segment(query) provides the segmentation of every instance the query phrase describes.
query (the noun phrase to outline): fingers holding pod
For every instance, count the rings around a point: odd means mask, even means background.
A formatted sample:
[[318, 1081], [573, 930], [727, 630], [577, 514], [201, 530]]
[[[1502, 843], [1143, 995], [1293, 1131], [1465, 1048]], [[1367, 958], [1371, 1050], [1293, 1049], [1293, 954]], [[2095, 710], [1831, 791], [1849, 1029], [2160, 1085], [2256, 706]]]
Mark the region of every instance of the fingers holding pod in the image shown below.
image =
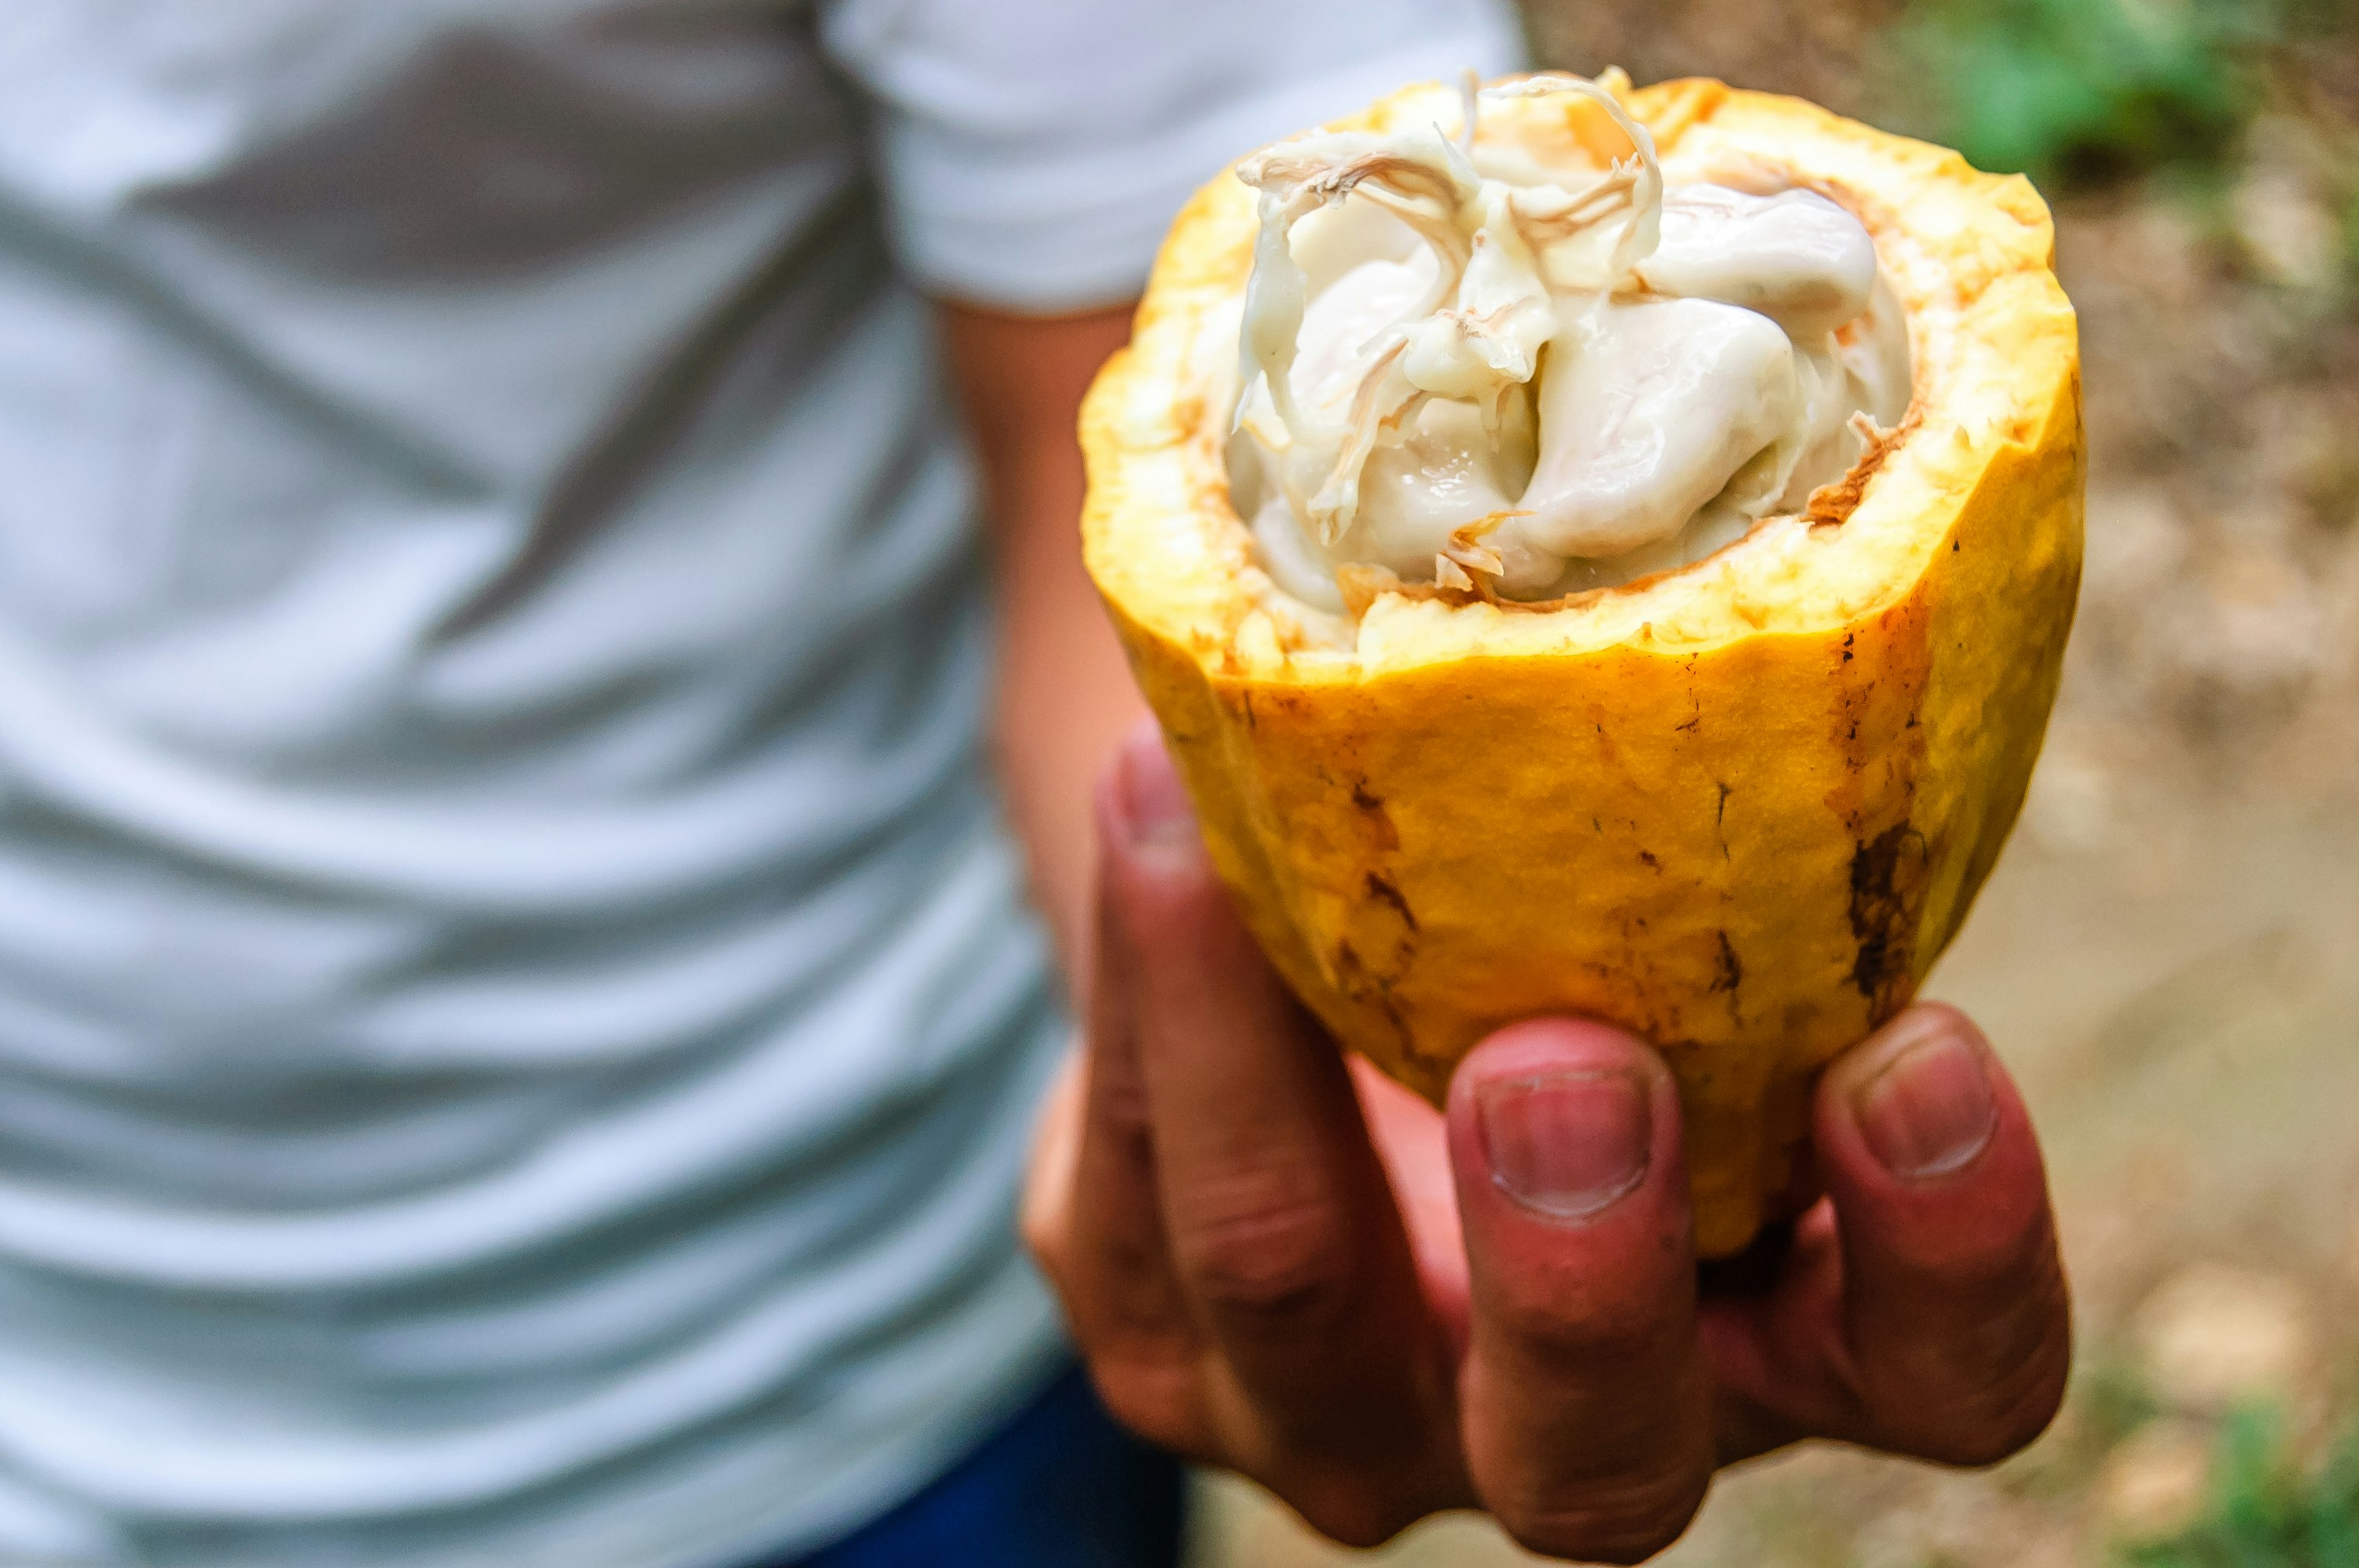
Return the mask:
[[1984, 1464], [2013, 1453], [2043, 1430], [2060, 1404], [2071, 1353], [2069, 1298], [2038, 1140], [2020, 1096], [1984, 1035], [1958, 1011], [1937, 1003], [1913, 1006], [1829, 1069], [1817, 1098], [1815, 1129], [1821, 1166], [1841, 1234], [1843, 1323], [1864, 1409], [1880, 1441], [1901, 1451], [1951, 1463]]
[[1100, 798], [1105, 896], [1103, 964], [1133, 1049], [1136, 1119], [1144, 1128], [1161, 1239], [1176, 1298], [1201, 1342], [1203, 1421], [1219, 1433], [1225, 1461], [1274, 1486], [1313, 1523], [1336, 1537], [1373, 1544], [1435, 1508], [1463, 1503], [1446, 1345], [1425, 1309], [1408, 1242], [1342, 1054], [1267, 965], [1216, 876], [1160, 736], [1144, 726], [1125, 745]]
[[1139, 955], [1128, 934], [1113, 870], [1159, 809], [1153, 796], [1134, 801], [1126, 792], [1131, 782], [1118, 770], [1103, 780], [1095, 806], [1101, 847], [1092, 976], [1081, 1046], [1064, 1066], [1044, 1108], [1027, 1187], [1024, 1218], [1027, 1243], [1062, 1300], [1067, 1319], [1103, 1400], [1119, 1420], [1156, 1443], [1201, 1457], [1219, 1456], [1203, 1405], [1203, 1342], [1179, 1281], [1164, 1227], [1152, 1118], [1139, 1054]]
[[1632, 1037], [1592, 1022], [1544, 1019], [1502, 1030], [1472, 1052], [1452, 1080], [1449, 1130], [1470, 1269], [1471, 1349], [1461, 1389], [1468, 1465], [1484, 1502], [1521, 1542], [1539, 1552], [1593, 1561], [1639, 1562], [1676, 1540], [1700, 1505], [1714, 1465], [1710, 1386], [1696, 1338], [1690, 1207], [1676, 1087], [1659, 1058]]
[[1800, 1436], [1827, 1435], [1940, 1462], [1980, 1465], [2006, 1456], [2038, 1436], [2060, 1404], [2071, 1356], [2070, 1304], [2037, 1140], [2018, 1093], [1981, 1033], [1955, 1009], [1926, 1003], [1909, 1009], [1828, 1068], [1814, 1105], [1817, 1165], [1829, 1196], [1800, 1219], [1773, 1287], [1756, 1296], [1707, 1302], [1702, 1330], [1722, 1390], [1723, 1458], [1740, 1457]]

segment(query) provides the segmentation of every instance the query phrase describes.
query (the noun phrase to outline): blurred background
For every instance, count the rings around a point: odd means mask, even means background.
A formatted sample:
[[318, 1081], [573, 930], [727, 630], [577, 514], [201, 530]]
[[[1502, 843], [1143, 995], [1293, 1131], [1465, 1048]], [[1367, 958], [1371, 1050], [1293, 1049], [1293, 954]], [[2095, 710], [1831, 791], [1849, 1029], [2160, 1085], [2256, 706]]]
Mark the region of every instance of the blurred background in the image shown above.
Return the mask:
[[[1766, 1461], [1724, 1476], [1690, 1536], [1662, 1561], [1678, 1568], [2349, 1568], [2359, 1563], [2359, 0], [1527, 0], [1539, 59], [1587, 72], [1619, 63], [1640, 82], [1692, 73], [1804, 96], [1877, 124], [1958, 146], [1981, 168], [2028, 173], [2057, 211], [2060, 276], [2081, 315], [2091, 459], [2087, 574], [2060, 707], [2016, 838], [1930, 989], [1971, 1010], [2020, 1076], [2047, 1140], [2079, 1309], [2081, 1355], [2065, 1414], [2030, 1452], [1988, 1473], [1957, 1474], [1825, 1449]], [[1202, 1487], [1197, 1568], [1298, 1568], [1349, 1563], [1477, 1568], [1528, 1561], [1477, 1519], [1437, 1519], [1377, 1554], [1326, 1549], [1240, 1482]]]

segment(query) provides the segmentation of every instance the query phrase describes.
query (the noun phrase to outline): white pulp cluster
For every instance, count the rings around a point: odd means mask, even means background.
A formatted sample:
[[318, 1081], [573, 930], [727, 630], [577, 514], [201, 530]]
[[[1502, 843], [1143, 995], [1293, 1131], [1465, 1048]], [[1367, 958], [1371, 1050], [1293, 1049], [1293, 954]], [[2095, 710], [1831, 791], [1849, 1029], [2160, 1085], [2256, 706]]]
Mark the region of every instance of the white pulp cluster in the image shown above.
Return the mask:
[[[1386, 568], [1403, 579], [1539, 600], [1680, 566], [1734, 541], [1760, 516], [1799, 510], [1813, 489], [1842, 477], [1862, 451], [1864, 421], [1897, 425], [1910, 398], [1906, 328], [1864, 226], [1834, 201], [1799, 189], [1761, 195], [1700, 182], [1666, 189], [1649, 135], [1603, 90], [1582, 79], [1547, 74], [1467, 95], [1459, 141], [1434, 128], [1397, 135], [1320, 134], [1276, 145], [1240, 169], [1261, 194], [1262, 226], [1245, 313], [1233, 485], [1271, 579], [1298, 600], [1340, 611], [1336, 568], [1354, 562]], [[1632, 141], [1636, 156], [1570, 188], [1520, 148], [1476, 146], [1472, 133], [1482, 99], [1566, 92], [1596, 99]]]

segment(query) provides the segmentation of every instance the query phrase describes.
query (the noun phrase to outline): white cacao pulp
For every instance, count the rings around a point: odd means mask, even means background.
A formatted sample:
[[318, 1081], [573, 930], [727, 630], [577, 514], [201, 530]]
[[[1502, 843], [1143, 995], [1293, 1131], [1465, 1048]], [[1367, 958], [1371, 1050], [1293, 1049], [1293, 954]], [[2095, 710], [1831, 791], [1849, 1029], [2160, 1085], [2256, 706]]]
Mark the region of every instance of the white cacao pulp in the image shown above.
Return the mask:
[[[1239, 169], [1260, 193], [1261, 231], [1245, 306], [1233, 484], [1270, 579], [1293, 598], [1332, 611], [1343, 607], [1335, 572], [1353, 563], [1386, 568], [1400, 579], [1534, 601], [1679, 567], [1736, 540], [1762, 515], [1794, 511], [1857, 460], [1868, 425], [1897, 426], [1909, 403], [1907, 331], [1864, 226], [1835, 202], [1803, 189], [1762, 196], [1705, 183], [1666, 187], [1651, 138], [1609, 92], [1586, 80], [1550, 73], [1466, 94], [1461, 134], [1319, 134], [1276, 145]], [[1571, 92], [1596, 100], [1632, 142], [1634, 157], [1567, 184], [1518, 147], [1477, 147], [1473, 134], [1484, 99]]]

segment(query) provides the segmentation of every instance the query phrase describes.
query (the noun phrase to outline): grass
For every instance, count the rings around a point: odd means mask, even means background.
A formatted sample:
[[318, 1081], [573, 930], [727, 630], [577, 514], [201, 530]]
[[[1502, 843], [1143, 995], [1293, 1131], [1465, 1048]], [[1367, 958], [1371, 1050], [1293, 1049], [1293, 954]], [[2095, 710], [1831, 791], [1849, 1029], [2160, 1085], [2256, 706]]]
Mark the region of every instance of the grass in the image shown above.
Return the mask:
[[1911, 82], [1922, 84], [1932, 129], [1985, 170], [2027, 173], [2044, 187], [2100, 182], [2170, 164], [2203, 164], [2223, 157], [2261, 100], [2260, 55], [2287, 25], [2271, 0], [1919, 0], [1902, 18], [1892, 36]]
[[2300, 1464], [2282, 1415], [2267, 1407], [2254, 1407], [2233, 1412], [2222, 1425], [2204, 1515], [2184, 1532], [2166, 1540], [2116, 1548], [2113, 1560], [2119, 1568], [2351, 1568], [2359, 1563], [2359, 1432], [2335, 1445], [2324, 1465], [2310, 1469]]
[[2339, 279], [2325, 279], [2331, 308], [2342, 309], [2359, 283], [2359, 127], [2333, 62], [2359, 49], [2359, 0], [1906, 0], [1876, 51], [1886, 122], [1960, 149], [1978, 168], [2027, 175], [2050, 197], [2150, 178], [2211, 230], [2232, 231], [2231, 191], [2250, 163], [2250, 129], [2258, 116], [2300, 125], [2309, 148], [2307, 181], [2340, 245]]

